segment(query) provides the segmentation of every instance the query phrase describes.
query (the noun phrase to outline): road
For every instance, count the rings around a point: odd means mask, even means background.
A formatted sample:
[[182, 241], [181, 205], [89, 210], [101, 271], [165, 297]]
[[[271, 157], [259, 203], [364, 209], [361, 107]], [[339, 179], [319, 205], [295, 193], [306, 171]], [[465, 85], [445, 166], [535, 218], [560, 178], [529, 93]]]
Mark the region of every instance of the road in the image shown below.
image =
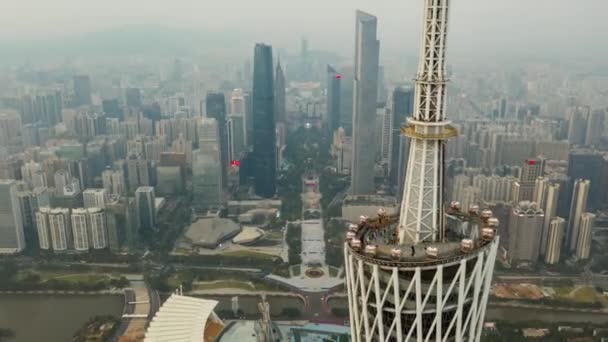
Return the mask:
[[608, 288], [608, 275], [599, 275], [595, 274], [582, 276], [578, 275], [567, 276], [563, 275], [518, 275], [496, 274], [495, 273], [494, 282], [528, 282], [539, 283], [564, 280], [572, 281], [576, 284], [585, 285], [590, 285]]
[[492, 302], [492, 300], [489, 304], [490, 306], [499, 307], [513, 307], [520, 308], [539, 309], [560, 311], [564, 311], [585, 313], [608, 314], [608, 308], [600, 309], [587, 309], [572, 307], [557, 306], [553, 306], [533, 304], [528, 304], [517, 302]]

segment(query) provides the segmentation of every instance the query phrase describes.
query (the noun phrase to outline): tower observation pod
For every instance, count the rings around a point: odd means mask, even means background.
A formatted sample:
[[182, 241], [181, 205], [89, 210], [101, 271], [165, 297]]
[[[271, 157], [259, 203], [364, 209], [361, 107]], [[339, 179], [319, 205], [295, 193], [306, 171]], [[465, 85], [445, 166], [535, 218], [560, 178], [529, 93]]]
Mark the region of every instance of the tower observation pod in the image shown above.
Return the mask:
[[353, 341], [415, 341], [419, 342], [434, 341], [480, 341], [499, 239], [496, 233], [499, 223], [490, 211], [477, 208], [461, 208], [457, 201], [445, 207], [443, 198], [445, 145], [448, 139], [458, 134], [445, 117], [446, 82], [445, 61], [449, 0], [424, 0], [422, 35], [418, 69], [415, 81], [414, 113], [401, 130], [401, 134], [410, 138], [410, 150], [402, 202], [399, 216], [389, 216], [381, 209], [375, 217], [368, 217], [349, 225], [344, 247], [347, 288], [350, 311], [350, 322]]

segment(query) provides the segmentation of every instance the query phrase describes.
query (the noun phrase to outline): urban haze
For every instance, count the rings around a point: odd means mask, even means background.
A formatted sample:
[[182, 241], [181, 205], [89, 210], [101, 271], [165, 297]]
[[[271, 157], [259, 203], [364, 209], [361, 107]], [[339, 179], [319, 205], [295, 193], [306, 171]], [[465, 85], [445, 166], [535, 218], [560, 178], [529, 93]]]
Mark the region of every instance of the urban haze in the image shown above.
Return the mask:
[[0, 316], [0, 342], [313, 341], [470, 341], [608, 341], [608, 44], [608, 3], [600, 0], [463, 0], [155, 1], [4, 0], [0, 14]]

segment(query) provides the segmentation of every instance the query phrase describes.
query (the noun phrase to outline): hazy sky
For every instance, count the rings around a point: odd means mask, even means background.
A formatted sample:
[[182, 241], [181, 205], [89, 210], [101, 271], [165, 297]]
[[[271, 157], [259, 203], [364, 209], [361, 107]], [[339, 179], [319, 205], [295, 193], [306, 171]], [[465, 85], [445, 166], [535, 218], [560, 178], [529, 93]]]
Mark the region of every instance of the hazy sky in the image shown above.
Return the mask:
[[[308, 36], [312, 46], [327, 48], [333, 46], [350, 46], [354, 32], [354, 10], [360, 8], [378, 16], [380, 42], [384, 48], [397, 48], [417, 42], [423, 0], [170, 0], [0, 0], [0, 39], [41, 38], [75, 34], [135, 24], [155, 24], [182, 28], [245, 31], [255, 36], [259, 40], [290, 48], [296, 47], [298, 38], [303, 35]], [[518, 47], [544, 49], [573, 49], [588, 46], [592, 49], [603, 49], [608, 39], [608, 0], [451, 0], [450, 47], [460, 51], [491, 49], [498, 51]]]

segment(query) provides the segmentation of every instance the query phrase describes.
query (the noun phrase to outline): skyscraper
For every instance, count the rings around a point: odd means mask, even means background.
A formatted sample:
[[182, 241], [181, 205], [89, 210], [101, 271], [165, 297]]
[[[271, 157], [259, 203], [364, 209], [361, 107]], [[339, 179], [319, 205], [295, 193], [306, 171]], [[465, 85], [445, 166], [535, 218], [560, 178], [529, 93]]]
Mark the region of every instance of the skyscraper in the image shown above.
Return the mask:
[[77, 209], [73, 209], [71, 215], [71, 223], [74, 245], [74, 249], [77, 251], [89, 251], [89, 224], [88, 211], [82, 207]]
[[141, 186], [148, 186], [151, 184], [148, 160], [144, 159], [140, 159], [142, 157], [130, 156], [127, 160], [128, 179], [129, 189], [134, 190]]
[[396, 87], [392, 94], [392, 115], [391, 136], [389, 158], [389, 184], [392, 192], [401, 197], [403, 193], [403, 181], [405, 178], [405, 172], [409, 149], [409, 140], [401, 136], [401, 128], [406, 122], [406, 118], [412, 114], [414, 103], [414, 91], [412, 88], [400, 87]]
[[543, 176], [544, 170], [545, 160], [541, 158], [531, 158], [524, 161], [520, 177], [520, 183], [519, 201], [532, 201], [537, 178]]
[[101, 208], [101, 209], [105, 208], [105, 203], [108, 201], [109, 195], [106, 189], [100, 188], [102, 189], [86, 189], [83, 193], [83, 200], [85, 208]]
[[248, 138], [247, 126], [252, 124], [247, 122], [247, 116], [246, 114], [248, 110], [247, 108], [248, 106], [242, 89], [234, 89], [231, 94], [230, 103], [230, 112], [231, 116], [241, 116], [243, 123], [243, 138], [244, 146], [249, 145]]
[[139, 226], [141, 230], [148, 231], [155, 229], [156, 220], [155, 197], [154, 187], [143, 186], [136, 189], [135, 196]]
[[568, 140], [571, 145], [583, 145], [585, 142], [585, 137], [587, 129], [587, 122], [590, 112], [590, 107], [573, 107], [568, 110], [566, 117], [568, 124]]
[[73, 236], [70, 221], [70, 210], [66, 208], [56, 208], [48, 210], [48, 221], [52, 244], [53, 251], [65, 251], [73, 247]]
[[141, 92], [139, 88], [128, 88], [126, 89], [125, 90], [125, 102], [126, 106], [138, 108], [142, 106], [141, 93]]
[[274, 196], [276, 191], [276, 144], [274, 104], [274, 93], [273, 78], [272, 47], [264, 44], [256, 44], [254, 54], [254, 68], [252, 102], [253, 116], [253, 165], [254, 187], [256, 195], [265, 198], [269, 198]]
[[555, 217], [550, 220], [549, 228], [547, 236], [545, 243], [546, 247], [545, 256], [545, 263], [550, 264], [557, 264], [560, 259], [561, 250], [563, 242], [563, 237], [565, 229], [565, 220], [560, 217]]
[[602, 136], [605, 124], [605, 111], [601, 110], [595, 110], [590, 112], [587, 122], [587, 126], [585, 138], [585, 145], [590, 146], [599, 146]]
[[595, 224], [596, 214], [586, 212], [581, 215], [580, 220], [580, 225], [575, 253], [577, 260], [585, 260], [589, 259], [590, 255], [592, 240], [592, 231]]
[[341, 99], [341, 85], [342, 75], [335, 70], [331, 65], [327, 65], [327, 82], [326, 105], [327, 114], [326, 118], [329, 132], [332, 133], [340, 127]]
[[106, 216], [104, 210], [100, 208], [88, 208], [87, 213], [89, 227], [91, 247], [94, 249], [103, 249], [108, 247], [108, 235], [106, 223]]
[[91, 86], [90, 79], [88, 75], [76, 75], [73, 80], [74, 90], [74, 103], [76, 106], [91, 105]]
[[52, 238], [51, 238], [49, 222], [48, 217], [50, 211], [50, 207], [40, 207], [38, 211], [35, 214], [36, 226], [39, 245], [39, 248], [43, 250], [47, 250], [51, 249], [52, 243]]
[[[347, 135], [352, 137], [353, 113], [354, 84], [354, 69], [351, 65], [347, 67], [342, 67], [338, 70], [341, 76], [340, 107], [340, 126], [344, 128]], [[353, 165], [349, 166], [349, 168]]]
[[[557, 213], [560, 185], [558, 184], [548, 184], [545, 190], [544, 203], [541, 207], [544, 211], [545, 217], [544, 217], [542, 238], [541, 241], [541, 255], [545, 255], [547, 249], [548, 237], [551, 228], [552, 220], [556, 217]], [[563, 230], [560, 234], [563, 236]]]
[[[416, 96], [414, 113], [402, 131], [411, 139], [407, 175], [399, 222], [393, 225], [382, 208], [375, 218], [361, 217], [360, 223], [350, 225], [344, 248], [346, 281], [350, 312], [351, 336], [354, 342], [369, 341], [461, 341], [480, 342], [499, 239], [495, 235], [498, 222], [487, 210], [480, 215], [461, 212], [459, 216], [468, 216], [472, 224], [466, 229], [461, 219], [443, 212], [444, 141], [458, 134], [444, 117], [446, 79], [444, 62], [449, 0], [425, 0], [419, 67], [416, 79]], [[447, 213], [458, 212], [458, 206], [454, 206]], [[446, 234], [448, 223], [450, 232], [461, 232], [454, 235]]]
[[590, 181], [593, 186], [589, 190], [588, 201], [587, 205], [589, 210], [592, 211], [599, 209], [603, 204], [603, 197], [606, 192], [602, 186], [603, 182], [604, 160], [603, 155], [600, 151], [591, 149], [574, 149], [570, 151], [568, 158], [568, 166], [567, 171], [571, 181], [573, 182], [578, 179], [586, 179]]
[[547, 194], [547, 188], [549, 184], [549, 179], [541, 176], [536, 179], [534, 188], [533, 192], [532, 201], [538, 204], [540, 208], [544, 208], [546, 196]]
[[587, 202], [591, 185], [590, 180], [577, 179], [574, 183], [567, 230], [566, 237], [566, 246], [570, 252], [575, 252], [577, 245], [577, 240], [579, 236], [579, 231], [582, 214], [587, 211]]
[[512, 209], [509, 221], [509, 243], [508, 256], [509, 262], [514, 263], [524, 262], [525, 263], [536, 263], [539, 259], [544, 217], [544, 213], [535, 202], [522, 201], [516, 207]]
[[219, 206], [222, 201], [222, 183], [221, 160], [218, 140], [219, 132], [216, 120], [214, 119], [205, 118], [199, 121], [199, 135], [200, 139], [199, 144], [200, 148], [193, 153], [193, 179], [192, 177], [194, 195], [198, 206], [202, 208], [215, 207]]
[[274, 88], [274, 99], [275, 121], [277, 122], [284, 123], [286, 119], [286, 88], [284, 72], [281, 65], [280, 61], [279, 59], [276, 66]]
[[26, 244], [22, 219], [22, 215], [17, 196], [18, 189], [16, 180], [0, 180], [0, 254], [8, 254], [17, 253], [21, 251], [25, 248]]
[[356, 11], [355, 63], [353, 91], [353, 154], [351, 172], [351, 187], [350, 191], [352, 195], [366, 195], [375, 193], [374, 175], [376, 151], [376, 141], [374, 125], [376, 113], [378, 80], [379, 46], [379, 41], [376, 37], [377, 23], [377, 17], [361, 11]]
[[241, 154], [245, 152], [245, 129], [244, 116], [241, 114], [230, 114], [228, 118], [228, 157], [230, 161], [237, 160], [241, 159]]
[[222, 187], [226, 187], [227, 169], [229, 164], [228, 155], [228, 135], [227, 133], [226, 108], [225, 98], [223, 93], [208, 93], [206, 99], [206, 108], [207, 118], [212, 118], [216, 120], [219, 134], [217, 138], [220, 154], [220, 165], [222, 177], [221, 180]]

